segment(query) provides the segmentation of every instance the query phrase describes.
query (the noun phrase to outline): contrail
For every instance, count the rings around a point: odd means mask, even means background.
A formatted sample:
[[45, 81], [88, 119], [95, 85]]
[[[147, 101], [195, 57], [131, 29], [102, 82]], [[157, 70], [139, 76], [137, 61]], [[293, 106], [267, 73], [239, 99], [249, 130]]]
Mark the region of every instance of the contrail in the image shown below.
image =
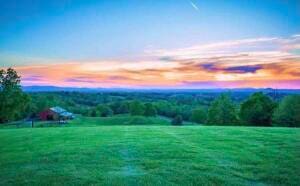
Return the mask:
[[190, 2], [191, 6], [197, 11], [199, 11], [199, 9], [196, 4], [194, 4], [191, 0]]

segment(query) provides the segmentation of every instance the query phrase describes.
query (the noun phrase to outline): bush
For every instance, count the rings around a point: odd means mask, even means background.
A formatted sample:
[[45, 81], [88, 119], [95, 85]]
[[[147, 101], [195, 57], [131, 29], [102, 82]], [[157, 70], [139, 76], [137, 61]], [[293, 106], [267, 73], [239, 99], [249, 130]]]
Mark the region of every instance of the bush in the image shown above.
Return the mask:
[[97, 117], [98, 115], [97, 110], [93, 109], [89, 112], [89, 116], [92, 117]]
[[300, 95], [289, 95], [291, 96], [286, 96], [279, 104], [273, 115], [273, 125], [277, 126], [292, 127], [300, 127]]
[[172, 121], [172, 125], [178, 126], [182, 125], [183, 120], [181, 115], [178, 115], [174, 117]]

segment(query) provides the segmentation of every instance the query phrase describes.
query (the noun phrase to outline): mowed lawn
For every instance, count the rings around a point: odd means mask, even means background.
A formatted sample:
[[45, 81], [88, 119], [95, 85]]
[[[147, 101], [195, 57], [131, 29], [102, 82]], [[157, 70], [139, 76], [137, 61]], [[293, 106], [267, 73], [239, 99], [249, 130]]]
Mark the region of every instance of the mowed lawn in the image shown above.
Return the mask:
[[100, 126], [98, 127], [75, 127], [0, 129], [0, 185], [70, 185], [74, 184], [115, 185], [300, 185], [300, 129], [278, 128], [217, 127], [193, 126], [174, 127], [170, 126]]

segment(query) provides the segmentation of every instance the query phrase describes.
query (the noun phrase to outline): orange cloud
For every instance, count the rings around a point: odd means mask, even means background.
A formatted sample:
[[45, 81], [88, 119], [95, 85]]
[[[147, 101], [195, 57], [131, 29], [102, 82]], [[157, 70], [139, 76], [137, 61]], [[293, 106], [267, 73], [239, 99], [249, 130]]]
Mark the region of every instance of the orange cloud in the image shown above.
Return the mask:
[[299, 82], [300, 78], [300, 61], [299, 50], [300, 37], [296, 35], [289, 38], [266, 38], [250, 39], [217, 43], [173, 50], [164, 50], [148, 52], [149, 56], [149, 60], [144, 60], [132, 62], [128, 61], [103, 61], [59, 62], [52, 64], [29, 65], [25, 66], [20, 65], [15, 67], [22, 76], [22, 81], [24, 85], [48, 85], [65, 86], [88, 87], [189, 87], [193, 88], [220, 87], [254, 87], [293, 88], [300, 88]]

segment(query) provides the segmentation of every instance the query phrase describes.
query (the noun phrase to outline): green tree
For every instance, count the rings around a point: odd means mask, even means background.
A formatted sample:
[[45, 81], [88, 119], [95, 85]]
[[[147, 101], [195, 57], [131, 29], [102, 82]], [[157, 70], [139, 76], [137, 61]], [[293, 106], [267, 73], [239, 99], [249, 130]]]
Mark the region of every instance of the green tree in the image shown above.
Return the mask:
[[275, 126], [295, 127], [300, 127], [300, 95], [291, 95], [284, 97], [284, 99], [280, 102], [273, 115], [273, 122]]
[[267, 96], [260, 92], [251, 95], [246, 101], [241, 104], [240, 113], [240, 119], [241, 117], [243, 123], [247, 125], [262, 126], [270, 126], [271, 124], [272, 115], [275, 107], [275, 103], [271, 100], [271, 98]]
[[0, 69], [0, 123], [11, 121], [16, 119], [25, 114], [22, 114], [25, 110], [30, 100], [30, 97], [22, 91], [20, 84], [20, 77], [14, 69], [10, 68], [9, 67], [6, 71], [2, 69], [1, 71]]
[[150, 103], [146, 103], [145, 105], [145, 109], [144, 114], [146, 116], [156, 116], [157, 112], [154, 106]]
[[201, 124], [205, 123], [207, 119], [207, 111], [202, 107], [198, 107], [200, 108], [197, 108], [193, 110], [192, 109], [192, 113], [191, 120], [194, 122]]
[[51, 107], [50, 101], [44, 97], [36, 97], [34, 101], [36, 109], [36, 112], [40, 112], [46, 109]]
[[119, 114], [129, 113], [129, 104], [126, 102], [122, 102], [120, 105], [120, 106], [117, 110]]
[[113, 112], [110, 107], [109, 107], [105, 105], [98, 105], [96, 109], [100, 114], [101, 117], [106, 117], [114, 115], [113, 114]]
[[176, 115], [173, 119], [171, 123], [172, 123], [172, 125], [178, 126], [182, 125], [183, 121], [182, 116], [180, 115]]
[[236, 109], [234, 104], [231, 100], [228, 94], [222, 94], [215, 100], [214, 100], [209, 108], [208, 113], [207, 124], [212, 125], [234, 125], [236, 124], [238, 120], [237, 119]]
[[121, 102], [120, 101], [116, 101], [114, 102], [109, 104], [110, 109], [112, 110], [114, 114], [121, 114], [119, 112], [119, 108], [121, 104]]
[[98, 113], [96, 109], [92, 109], [91, 111], [90, 109], [89, 116], [92, 117], [97, 117], [98, 115]]
[[144, 105], [139, 101], [136, 100], [131, 102], [129, 108], [131, 116], [132, 115], [143, 115], [144, 113]]

